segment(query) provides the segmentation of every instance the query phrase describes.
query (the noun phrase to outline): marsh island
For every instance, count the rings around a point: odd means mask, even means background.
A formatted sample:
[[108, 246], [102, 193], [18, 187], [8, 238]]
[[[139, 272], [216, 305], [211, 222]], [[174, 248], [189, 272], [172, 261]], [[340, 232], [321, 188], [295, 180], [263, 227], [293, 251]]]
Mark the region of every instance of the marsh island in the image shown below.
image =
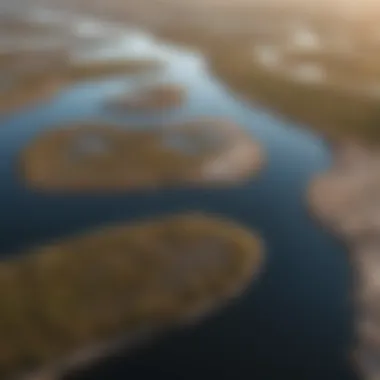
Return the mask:
[[258, 235], [231, 221], [197, 213], [156, 218], [134, 224], [108, 226], [36, 248], [0, 263], [0, 373], [2, 379], [14, 379], [13, 375], [26, 374], [22, 379], [62, 379], [64, 374], [78, 367], [88, 365], [98, 358], [109, 355], [113, 351], [124, 347], [132, 349], [144, 341], [175, 327], [197, 322], [241, 294], [259, 274], [263, 263], [263, 245]]
[[148, 130], [131, 128], [127, 126], [100, 124], [85, 124], [62, 127], [47, 131], [35, 138], [23, 151], [19, 160], [19, 169], [21, 177], [27, 186], [35, 190], [57, 192], [111, 192], [172, 186], [207, 185], [226, 185], [246, 181], [259, 171], [263, 164], [263, 152], [261, 147], [250, 135], [237, 125], [227, 120], [210, 120], [196, 120], [177, 125], [167, 125]]

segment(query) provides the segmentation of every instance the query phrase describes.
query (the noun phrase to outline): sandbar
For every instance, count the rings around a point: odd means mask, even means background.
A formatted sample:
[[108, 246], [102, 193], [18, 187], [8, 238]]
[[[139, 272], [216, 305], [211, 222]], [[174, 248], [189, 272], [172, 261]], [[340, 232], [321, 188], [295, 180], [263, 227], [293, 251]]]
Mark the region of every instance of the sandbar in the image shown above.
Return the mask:
[[166, 187], [230, 185], [246, 182], [259, 172], [264, 162], [264, 153], [260, 144], [251, 137], [249, 133], [231, 121], [212, 119], [198, 119], [180, 124], [165, 125], [151, 129], [134, 129], [128, 126], [88, 123], [55, 128], [38, 135], [21, 153], [18, 167], [21, 178], [28, 187], [37, 191], [60, 192], [90, 192], [101, 193], [162, 188]]
[[43, 380], [59, 380], [72, 371], [90, 365], [99, 359], [120, 350], [133, 349], [151, 339], [171, 329], [197, 323], [244, 293], [261, 272], [264, 262], [264, 246], [258, 234], [228, 219], [196, 213], [160, 217], [135, 223], [113, 225], [88, 231], [35, 248], [0, 263], [0, 373], [2, 379]]

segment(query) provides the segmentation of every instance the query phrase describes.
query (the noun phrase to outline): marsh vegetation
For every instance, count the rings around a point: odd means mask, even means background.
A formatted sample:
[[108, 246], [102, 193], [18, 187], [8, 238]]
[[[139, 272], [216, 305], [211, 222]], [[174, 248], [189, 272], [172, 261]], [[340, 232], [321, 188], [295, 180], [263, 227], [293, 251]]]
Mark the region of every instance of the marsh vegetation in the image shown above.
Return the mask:
[[154, 60], [137, 60], [128, 59], [112, 61], [88, 62], [74, 62], [70, 61], [69, 56], [63, 52], [56, 56], [49, 54], [14, 52], [0, 54], [0, 78], [3, 82], [0, 86], [0, 112], [6, 113], [15, 111], [25, 106], [49, 100], [62, 89], [74, 84], [86, 81], [103, 79], [117, 75], [132, 75], [141, 73], [145, 71], [156, 70], [161, 67], [161, 63]]
[[19, 160], [20, 176], [28, 187], [39, 191], [68, 192], [112, 192], [172, 186], [197, 185], [227, 185], [247, 180], [261, 169], [263, 162], [263, 152], [259, 146], [245, 131], [229, 121], [221, 120], [196, 120], [176, 125], [168, 125], [148, 130], [137, 130], [127, 126], [92, 123], [57, 128], [40, 135], [26, 147]]
[[139, 111], [146, 111], [165, 110], [180, 107], [184, 102], [186, 98], [186, 90], [174, 84], [157, 84], [159, 85], [146, 86], [134, 92], [129, 92], [125, 94], [118, 95], [107, 102], [107, 108], [120, 112], [130, 111], [134, 112]]
[[53, 365], [67, 356], [74, 355], [101, 342], [110, 342], [123, 336], [128, 345], [128, 336], [136, 331], [158, 332], [182, 323], [191, 322], [194, 317], [202, 317], [242, 293], [258, 275], [263, 263], [263, 246], [258, 235], [231, 221], [195, 213], [163, 217], [135, 224], [110, 226], [36, 248], [0, 263], [0, 374], [3, 379], [46, 366], [53, 371], [59, 369], [65, 371], [71, 369]]

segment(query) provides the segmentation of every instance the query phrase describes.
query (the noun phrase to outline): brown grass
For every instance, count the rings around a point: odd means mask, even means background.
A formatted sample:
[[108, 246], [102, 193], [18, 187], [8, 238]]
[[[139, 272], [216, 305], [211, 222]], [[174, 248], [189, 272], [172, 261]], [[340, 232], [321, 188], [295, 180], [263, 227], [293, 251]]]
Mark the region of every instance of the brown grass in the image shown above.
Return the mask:
[[332, 73], [332, 77], [348, 81], [353, 81], [361, 83], [376, 79], [380, 81], [380, 56], [378, 53], [374, 54], [358, 54], [346, 55], [339, 52], [329, 52], [320, 51], [316, 52], [303, 52], [292, 53], [288, 55], [287, 59], [289, 63], [308, 62], [314, 62], [326, 68], [327, 71]]
[[135, 59], [122, 59], [124, 60], [119, 60], [92, 62], [75, 63], [69, 64], [63, 74], [67, 82], [71, 83], [75, 83], [79, 81], [90, 80], [121, 74], [135, 74], [150, 70], [159, 69], [161, 66], [161, 62], [153, 60]]
[[169, 84], [163, 84], [146, 88], [131, 94], [130, 93], [118, 95], [106, 103], [109, 108], [121, 111], [145, 111], [171, 108], [181, 106], [185, 99], [185, 90], [181, 87]]
[[5, 19], [6, 16], [1, 18], [0, 23], [0, 34], [8, 35], [13, 37], [14, 36], [43, 36], [54, 31], [56, 28], [46, 25], [41, 24], [34, 22], [30, 22], [21, 20], [11, 19]]
[[234, 90], [252, 100], [265, 105], [273, 109], [286, 117], [308, 125], [322, 132], [331, 138], [352, 137], [370, 142], [378, 142], [380, 138], [380, 131], [378, 127], [380, 120], [380, 101], [373, 98], [351, 94], [332, 85], [314, 85], [298, 83], [280, 74], [276, 74], [267, 70], [254, 62], [250, 54], [240, 50], [231, 50], [227, 55], [223, 52], [215, 55], [211, 55], [210, 64], [215, 73]]
[[8, 69], [13, 63], [17, 61], [17, 55], [16, 53], [4, 52], [0, 52], [0, 68], [1, 70], [6, 69]]
[[235, 92], [256, 103], [261, 104], [273, 110], [285, 118], [301, 123], [322, 133], [332, 141], [344, 138], [352, 138], [376, 145], [380, 142], [380, 100], [373, 97], [353, 93], [340, 85], [350, 82], [356, 85], [366, 83], [380, 79], [379, 60], [378, 52], [367, 52], [365, 56], [361, 54], [354, 58], [345, 57], [334, 54], [313, 53], [299, 54], [289, 60], [298, 62], [313, 60], [327, 66], [333, 79], [331, 84], [323, 85], [315, 85], [297, 82], [280, 74], [273, 73], [255, 62], [251, 54], [255, 43], [260, 44], [261, 40], [254, 35], [239, 35], [239, 37], [224, 35], [220, 37], [192, 29], [167, 28], [157, 32], [164, 38], [173, 42], [200, 49], [209, 59], [210, 70], [218, 76]]
[[[158, 69], [161, 66], [159, 62], [151, 60], [125, 60], [101, 62], [81, 63], [70, 63], [63, 58], [62, 63], [54, 62], [49, 66], [48, 61], [41, 70], [31, 68], [29, 71], [27, 66], [23, 67], [22, 61], [23, 57], [23, 53], [12, 53], [8, 54], [4, 53], [0, 58], [0, 70], [6, 70], [9, 74], [15, 78], [14, 85], [9, 88], [2, 91], [0, 87], [0, 112], [4, 113], [9, 112], [13, 112], [20, 108], [43, 101], [47, 100], [56, 94], [63, 88], [82, 81], [100, 79], [114, 75], [121, 74], [136, 74], [148, 70]], [[16, 64], [19, 68], [15, 69]]]
[[0, 92], [0, 114], [3, 113], [13, 112], [22, 107], [33, 105], [44, 101], [48, 101], [53, 96], [62, 88], [63, 80], [55, 75], [43, 73], [39, 74], [27, 75], [25, 77], [13, 86], [4, 91]]
[[263, 247], [257, 235], [230, 221], [199, 214], [188, 214], [161, 218], [136, 224], [108, 227], [53, 243], [44, 247], [34, 249], [26, 254], [0, 264], [0, 373], [2, 379], [16, 373], [35, 369], [104, 340], [115, 339], [122, 333], [130, 332], [143, 327], [166, 328], [219, 305], [242, 292], [258, 274], [262, 266], [263, 256]]
[[[66, 192], [91, 192], [124, 191], [134, 189], [145, 189], [169, 186], [176, 186], [207, 183], [213, 183], [212, 179], [203, 176], [203, 167], [223, 155], [230, 147], [238, 145], [250, 155], [244, 162], [236, 163], [230, 179], [228, 174], [214, 182], [218, 184], [246, 181], [261, 168], [262, 153], [257, 144], [243, 130], [231, 123], [220, 120], [196, 120], [181, 125], [164, 127], [149, 131], [124, 129], [114, 125], [88, 124], [56, 129], [39, 136], [24, 150], [19, 161], [21, 176], [28, 186], [36, 190]], [[82, 155], [77, 153], [74, 142], [81, 141], [81, 136], [87, 138], [95, 137], [104, 142], [105, 150]], [[178, 147], [165, 144], [167, 136], [174, 136], [184, 143], [198, 149], [195, 153], [187, 152]], [[207, 133], [212, 136], [216, 135], [221, 137], [217, 144], [209, 145]]]

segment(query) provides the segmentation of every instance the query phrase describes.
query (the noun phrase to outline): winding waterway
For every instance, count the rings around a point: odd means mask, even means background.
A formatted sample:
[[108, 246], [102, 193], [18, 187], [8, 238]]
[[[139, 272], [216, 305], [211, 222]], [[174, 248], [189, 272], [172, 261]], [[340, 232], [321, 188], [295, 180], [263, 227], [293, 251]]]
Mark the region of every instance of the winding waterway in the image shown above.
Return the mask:
[[[148, 34], [130, 29], [122, 34], [114, 28], [113, 37], [105, 42], [105, 47], [93, 52], [78, 52], [77, 57], [83, 59], [125, 56], [156, 57], [165, 60], [167, 66], [162, 73], [124, 77], [118, 76], [105, 80], [76, 85], [66, 90], [50, 102], [0, 119], [0, 251], [3, 255], [15, 254], [22, 248], [103, 224], [186, 210], [200, 210], [230, 217], [261, 232], [267, 244], [267, 264], [260, 283], [223, 313], [194, 328], [179, 332], [131, 355], [114, 358], [81, 376], [85, 379], [101, 380], [139, 379], [149, 375], [157, 379], [274, 379], [286, 377], [296, 379], [351, 379], [352, 375], [345, 361], [352, 338], [349, 296], [350, 272], [343, 247], [318, 227], [309, 215], [304, 204], [305, 189], [311, 177], [330, 165], [330, 156], [324, 141], [300, 126], [290, 124], [260, 107], [253, 107], [241, 100], [208, 71], [204, 58], [196, 52], [161, 43]], [[261, 175], [246, 185], [228, 189], [176, 189], [111, 196], [59, 196], [34, 193], [23, 186], [17, 175], [17, 156], [21, 149], [40, 132], [73, 121], [92, 119], [119, 121], [143, 127], [162, 122], [189, 119], [197, 116], [228, 117], [245, 127], [266, 148], [267, 164]], [[146, 114], [110, 113], [101, 105], [108, 97], [140, 84], [154, 80], [177, 83], [186, 87], [189, 95], [185, 105], [171, 112]]]

